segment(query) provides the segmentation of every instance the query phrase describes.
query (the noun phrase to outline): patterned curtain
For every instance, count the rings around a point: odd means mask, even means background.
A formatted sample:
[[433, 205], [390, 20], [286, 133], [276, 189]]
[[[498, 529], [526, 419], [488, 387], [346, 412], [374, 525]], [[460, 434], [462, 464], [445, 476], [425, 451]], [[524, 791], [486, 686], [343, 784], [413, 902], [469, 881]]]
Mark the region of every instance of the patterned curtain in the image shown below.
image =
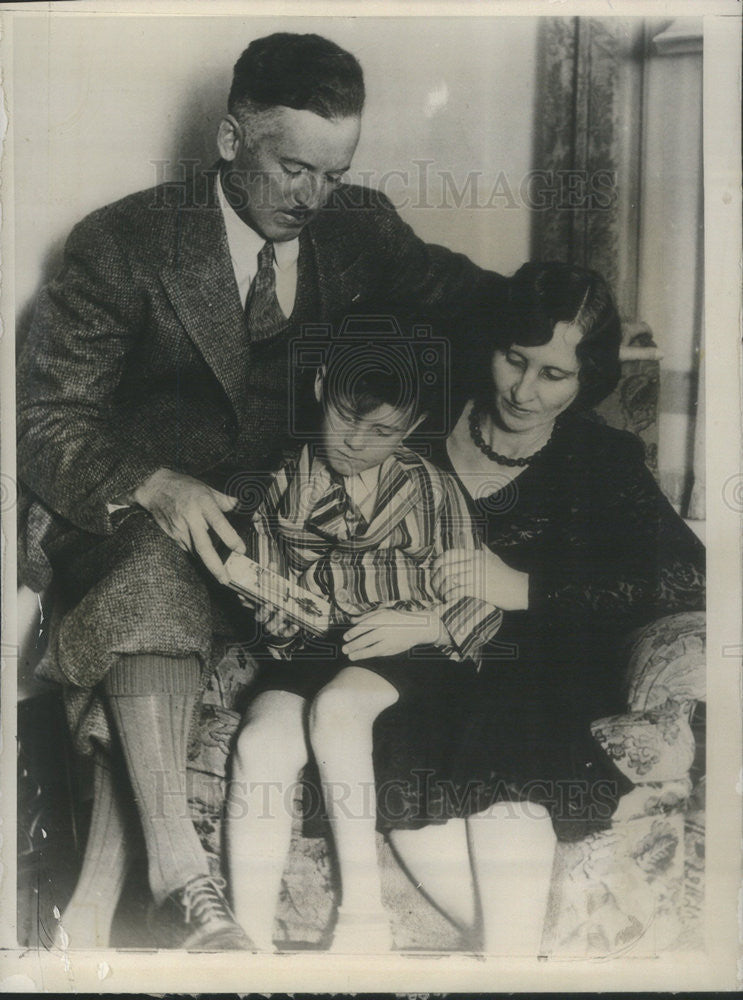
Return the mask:
[[702, 153], [702, 19], [679, 18], [652, 33], [644, 64], [644, 121], [641, 172], [642, 187], [638, 295], [638, 313], [655, 330], [662, 353], [659, 410], [659, 471], [661, 487], [684, 516], [697, 520], [705, 517], [704, 472], [704, 412], [700, 374], [703, 339], [704, 247]]
[[[697, 369], [701, 321], [700, 261], [683, 254], [674, 268], [674, 277], [697, 291], [688, 328], [682, 330], [672, 304], [679, 299], [675, 282], [668, 283], [669, 259], [667, 245], [660, 260], [658, 244], [669, 227], [659, 220], [658, 170], [668, 151], [649, 156], [659, 145], [655, 133], [688, 136], [687, 124], [658, 130], [654, 116], [660, 107], [657, 62], [669, 21], [628, 18], [542, 18], [540, 27], [533, 172], [545, 187], [532, 206], [532, 258], [560, 259], [595, 268], [607, 278], [615, 293], [623, 322], [623, 379], [616, 393], [598, 409], [611, 423], [632, 430], [644, 440], [648, 462], [672, 502], [684, 515], [702, 516], [703, 487], [692, 490], [694, 457], [700, 465], [700, 429], [694, 439]], [[694, 216], [684, 220], [685, 231], [675, 233], [679, 246], [699, 248], [701, 180], [695, 169], [687, 170], [685, 157], [678, 175], [684, 180], [684, 192], [667, 190], [661, 211], [666, 210], [668, 199], [688, 199], [690, 185], [698, 188]], [[684, 397], [686, 425], [663, 417], [666, 407], [679, 408], [679, 381], [688, 389]], [[690, 357], [689, 370], [680, 378], [678, 356]], [[701, 157], [701, 122], [693, 155]], [[666, 107], [666, 126], [675, 109]], [[690, 329], [695, 349], [687, 350]]]
[[636, 318], [639, 197], [640, 120], [642, 100], [642, 55], [645, 44], [645, 23], [636, 19], [573, 18], [543, 18], [540, 24], [534, 166], [553, 182], [551, 202], [533, 212], [532, 245], [534, 253], [544, 258], [568, 260], [600, 271], [614, 289], [623, 317]]

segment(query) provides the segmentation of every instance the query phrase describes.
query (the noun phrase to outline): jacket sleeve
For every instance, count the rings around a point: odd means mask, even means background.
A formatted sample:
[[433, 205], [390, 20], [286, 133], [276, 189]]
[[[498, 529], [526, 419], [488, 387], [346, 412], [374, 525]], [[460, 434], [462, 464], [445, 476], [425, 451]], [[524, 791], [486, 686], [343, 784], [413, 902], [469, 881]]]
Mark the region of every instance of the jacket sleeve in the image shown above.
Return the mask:
[[[262, 566], [273, 568], [274, 572], [288, 579], [292, 577], [296, 578], [297, 574], [292, 572], [283, 549], [278, 541], [277, 520], [278, 512], [281, 501], [288, 487], [289, 480], [295, 469], [294, 462], [288, 462], [272, 476], [266, 495], [252, 516], [253, 531], [244, 539], [249, 556]], [[294, 653], [305, 645], [305, 635], [301, 629], [293, 636], [286, 638], [275, 636], [264, 629], [263, 639], [275, 659], [289, 660]]]
[[377, 293], [385, 304], [406, 305], [454, 316], [470, 315], [474, 310], [496, 308], [506, 293], [507, 283], [505, 277], [475, 265], [467, 256], [439, 245], [425, 243], [399, 215], [387, 197], [377, 190], [373, 195], [373, 210], [370, 215], [371, 224], [363, 239], [373, 256], [372, 265], [377, 277]]
[[107, 535], [115, 529], [106, 506], [133, 489], [156, 469], [138, 455], [136, 444], [116, 434], [110, 414], [126, 359], [142, 322], [130, 267], [116, 239], [97, 216], [91, 216], [74, 229], [66, 245], [61, 273], [41, 294], [32, 326], [18, 360], [18, 465], [21, 480], [52, 510], [82, 529]]
[[595, 469], [577, 486], [573, 503], [559, 523], [554, 524], [529, 574], [529, 610], [538, 613], [550, 628], [563, 630], [585, 625], [588, 620], [595, 632], [622, 630], [635, 627], [664, 614], [704, 608], [705, 591], [705, 549], [663, 495], [644, 462], [642, 445], [635, 438], [618, 438], [614, 455], [596, 463]]
[[283, 551], [278, 542], [277, 518], [279, 506], [288, 486], [289, 477], [292, 473], [292, 465], [284, 465], [272, 475], [265, 496], [251, 517], [253, 531], [244, 539], [250, 556], [263, 567], [273, 567], [278, 574], [288, 578], [290, 573]]
[[[476, 597], [466, 596], [452, 601], [442, 601], [435, 607], [446, 630], [449, 640], [442, 645], [442, 651], [453, 659], [479, 659], [479, 653], [483, 645], [499, 631], [503, 620], [503, 611]], [[457, 486], [450, 477], [442, 473], [439, 481], [442, 497], [435, 528], [434, 558], [454, 548], [471, 550], [473, 556], [481, 546], [475, 533], [466, 503]]]

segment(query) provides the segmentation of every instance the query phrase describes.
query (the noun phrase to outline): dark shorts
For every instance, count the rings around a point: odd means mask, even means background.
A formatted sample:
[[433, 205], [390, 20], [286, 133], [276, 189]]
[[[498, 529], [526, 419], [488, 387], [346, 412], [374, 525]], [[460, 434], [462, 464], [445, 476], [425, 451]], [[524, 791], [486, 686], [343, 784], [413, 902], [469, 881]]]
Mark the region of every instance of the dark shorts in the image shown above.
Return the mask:
[[442, 654], [435, 646], [425, 646], [391, 657], [351, 661], [342, 653], [342, 637], [350, 626], [336, 626], [322, 639], [312, 638], [288, 660], [276, 660], [267, 652], [261, 656], [262, 670], [252, 690], [254, 695], [269, 691], [287, 691], [310, 701], [346, 667], [358, 667], [374, 672], [388, 681], [398, 691], [401, 700], [413, 702], [428, 696], [434, 688], [438, 689], [458, 666]]
[[[448, 710], [454, 689], [474, 678], [474, 663], [453, 661], [431, 646], [420, 647], [392, 657], [350, 661], [341, 652], [341, 639], [348, 626], [337, 628], [322, 640], [312, 640], [289, 661], [277, 661], [268, 655], [261, 657], [262, 670], [253, 689], [254, 697], [269, 691], [288, 691], [310, 701], [346, 667], [358, 667], [369, 670], [386, 679], [399, 693], [400, 698], [377, 717], [373, 730], [373, 756], [377, 796], [377, 827], [381, 832], [391, 828], [423, 825], [432, 821], [442, 821], [437, 801], [432, 812], [429, 802], [428, 776], [443, 772], [446, 757], [454, 750], [449, 728], [453, 719]], [[316, 763], [312, 758], [304, 770], [304, 834], [311, 837], [326, 835], [328, 831]]]

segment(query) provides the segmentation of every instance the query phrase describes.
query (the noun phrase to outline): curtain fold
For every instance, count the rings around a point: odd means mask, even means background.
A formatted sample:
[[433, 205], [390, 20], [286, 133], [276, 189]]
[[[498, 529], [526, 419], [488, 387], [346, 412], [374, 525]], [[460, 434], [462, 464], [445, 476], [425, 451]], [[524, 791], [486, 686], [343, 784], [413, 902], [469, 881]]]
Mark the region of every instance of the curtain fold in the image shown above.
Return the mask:
[[704, 517], [703, 399], [699, 386], [703, 288], [703, 246], [701, 92], [701, 22], [691, 18], [669, 19], [558, 17], [541, 19], [533, 157], [535, 176], [541, 176], [551, 195], [532, 205], [532, 258], [567, 260], [600, 271], [613, 287], [624, 325], [624, 378], [618, 395], [607, 403], [609, 415], [644, 438], [648, 462], [671, 501], [684, 516]]

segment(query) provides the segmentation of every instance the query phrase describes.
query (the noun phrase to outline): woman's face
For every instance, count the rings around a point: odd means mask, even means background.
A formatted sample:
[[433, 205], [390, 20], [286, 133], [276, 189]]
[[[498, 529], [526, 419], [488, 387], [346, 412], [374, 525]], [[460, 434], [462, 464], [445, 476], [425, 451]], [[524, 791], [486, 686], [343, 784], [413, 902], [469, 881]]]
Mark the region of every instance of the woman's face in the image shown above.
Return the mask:
[[555, 327], [552, 339], [544, 345], [527, 347], [514, 344], [506, 351], [495, 350], [491, 368], [495, 395], [494, 399], [497, 415], [508, 430], [516, 432], [531, 430], [550, 423], [572, 403], [579, 391], [579, 363], [574, 351], [582, 336], [579, 328], [560, 321]]

